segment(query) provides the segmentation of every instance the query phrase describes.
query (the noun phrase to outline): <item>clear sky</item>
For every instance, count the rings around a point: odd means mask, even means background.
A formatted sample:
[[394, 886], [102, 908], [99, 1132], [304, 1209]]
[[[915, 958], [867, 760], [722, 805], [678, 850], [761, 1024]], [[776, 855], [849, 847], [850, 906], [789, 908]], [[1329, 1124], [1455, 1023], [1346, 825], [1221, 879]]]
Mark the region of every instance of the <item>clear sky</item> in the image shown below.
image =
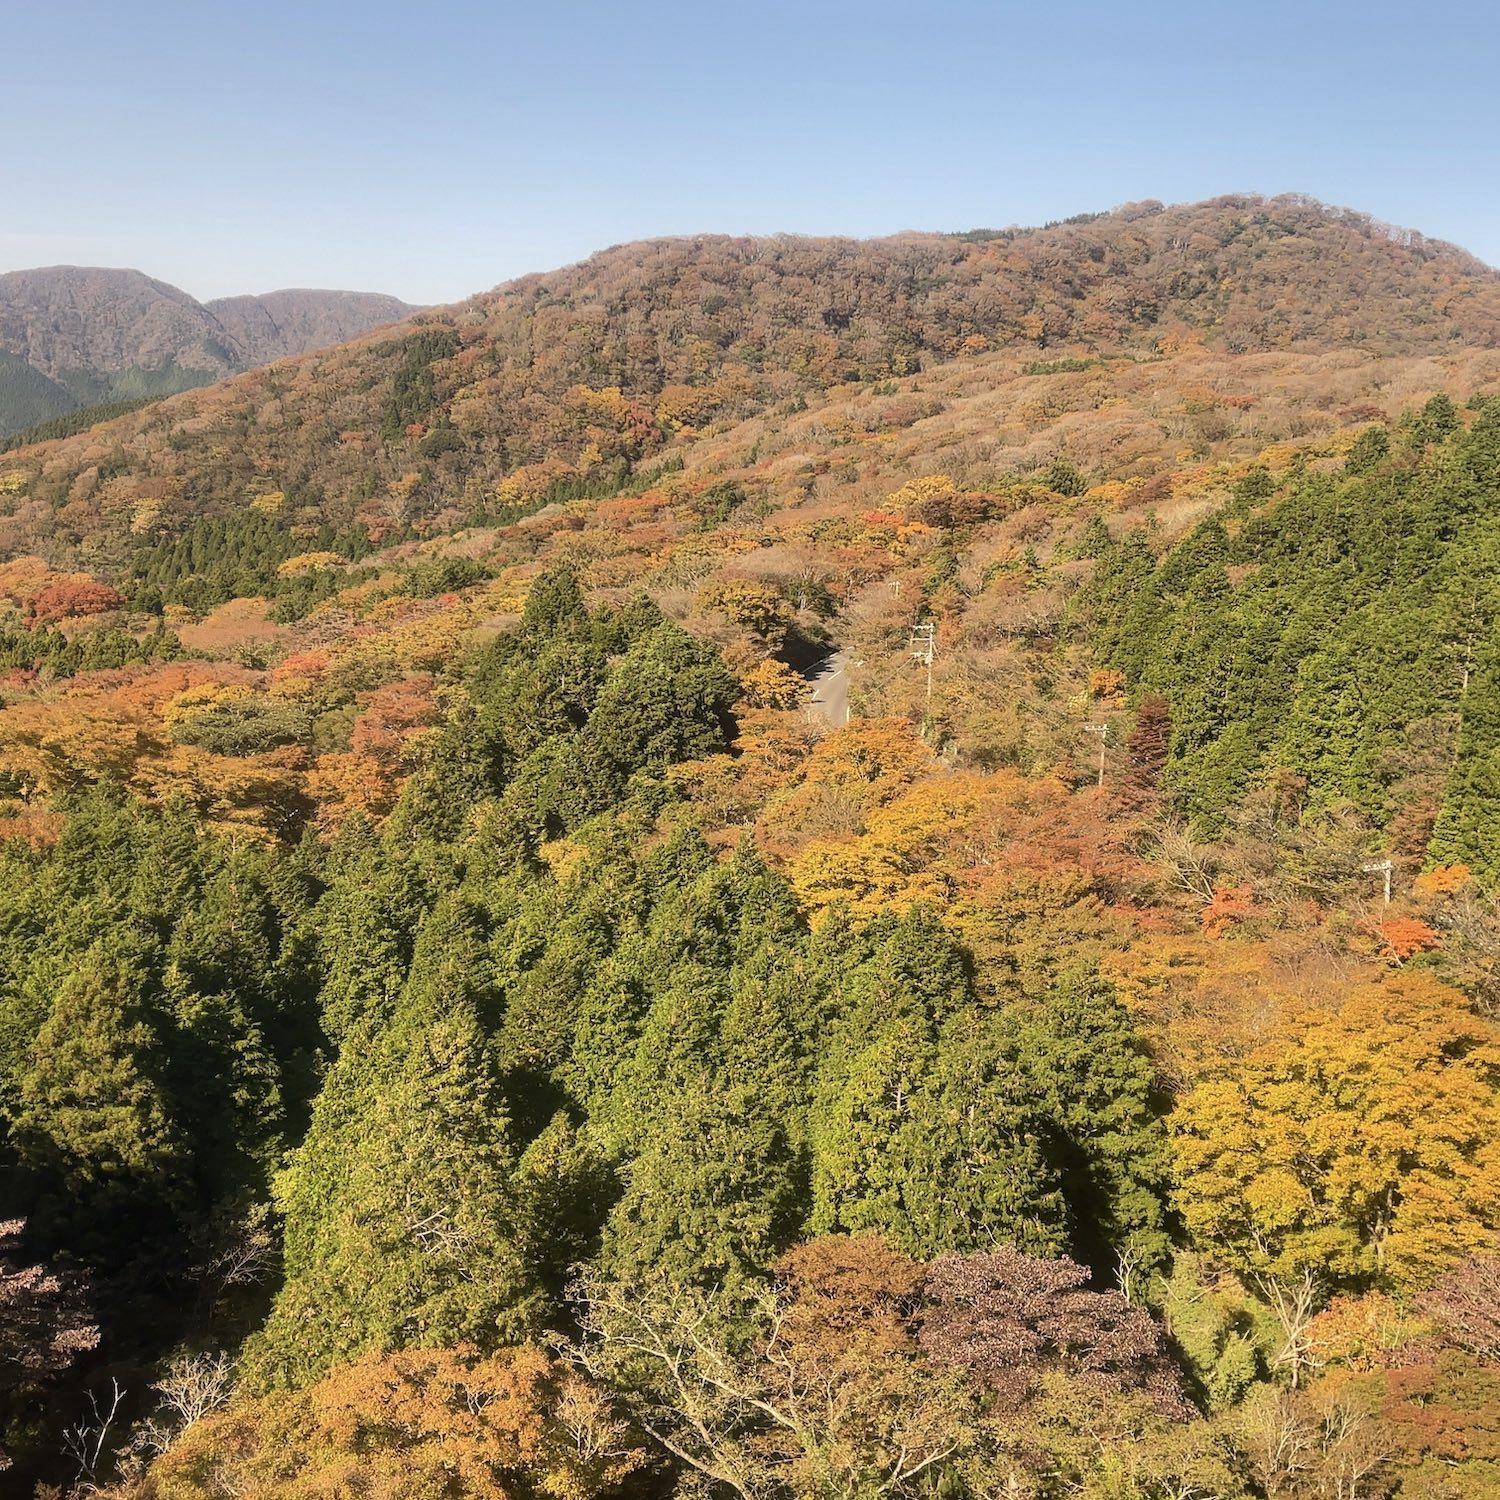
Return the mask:
[[59, 263], [137, 266], [202, 298], [288, 286], [345, 286], [443, 302], [634, 237], [700, 231], [868, 234], [1037, 223], [1146, 197], [1179, 202], [1234, 191], [1301, 191], [1454, 241], [1500, 265], [1500, 134], [1493, 121], [1500, 67], [1500, 6], [1469, 0], [1428, 8], [1382, 0], [1081, 0], [1077, 3], [848, 0], [559, 0], [543, 4], [295, 0], [0, 0], [5, 112], [0, 143], [0, 270]]

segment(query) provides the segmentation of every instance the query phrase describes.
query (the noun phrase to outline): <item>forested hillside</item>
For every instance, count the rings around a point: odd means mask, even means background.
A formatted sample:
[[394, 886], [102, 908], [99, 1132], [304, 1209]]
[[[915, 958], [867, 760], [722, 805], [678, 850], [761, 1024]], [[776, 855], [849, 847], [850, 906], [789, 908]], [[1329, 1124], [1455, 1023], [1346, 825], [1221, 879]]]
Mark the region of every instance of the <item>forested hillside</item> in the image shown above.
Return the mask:
[[[1018, 1500], [1476, 1500], [1500, 1492], [1500, 378], [1495, 274], [1455, 253], [1292, 199], [1142, 209], [1040, 231], [854, 242], [667, 241], [623, 248], [324, 354], [278, 365], [0, 458], [0, 1187], [0, 1439], [17, 1480], [134, 1500], [204, 1497], [1009, 1497]], [[849, 695], [810, 704], [807, 672], [821, 661]]]
[[[363, 340], [140, 412], [35, 454], [42, 469], [0, 522], [0, 546], [94, 567], [121, 568], [132, 537], [178, 533], [189, 519], [231, 514], [268, 491], [287, 496], [286, 523], [384, 539], [439, 534], [520, 506], [611, 493], [680, 437], [857, 382], [867, 390], [944, 362], [1011, 350], [1011, 369], [1104, 353], [1149, 358], [1207, 344], [1219, 352], [1356, 350], [1371, 355], [1437, 355], [1500, 347], [1500, 274], [1455, 251], [1301, 199], [1233, 199], [1171, 210], [1152, 204], [1042, 230], [906, 236], [876, 241], [704, 238], [629, 244], [552, 275], [525, 278], [462, 305], [420, 316], [406, 333]], [[890, 423], [898, 427], [928, 414], [918, 406]]]

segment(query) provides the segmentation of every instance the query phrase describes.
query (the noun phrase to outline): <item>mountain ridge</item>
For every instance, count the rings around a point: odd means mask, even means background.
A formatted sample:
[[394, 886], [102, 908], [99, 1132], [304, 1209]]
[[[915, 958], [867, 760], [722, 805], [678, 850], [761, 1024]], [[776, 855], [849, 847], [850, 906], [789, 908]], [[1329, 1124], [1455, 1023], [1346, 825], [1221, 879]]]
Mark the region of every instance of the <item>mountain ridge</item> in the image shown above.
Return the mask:
[[383, 294], [294, 289], [203, 303], [180, 289], [133, 268], [50, 266], [0, 273], [0, 353], [7, 357], [0, 369], [0, 437], [95, 404], [177, 393], [267, 362], [344, 340], [367, 329], [408, 316], [415, 308]]
[[[679, 236], [620, 245], [571, 266], [517, 278], [459, 304], [418, 312], [404, 323], [256, 371], [197, 395], [145, 408], [110, 424], [110, 489], [164, 499], [157, 525], [180, 527], [192, 515], [227, 515], [276, 481], [322, 524], [364, 526], [372, 539], [435, 535], [474, 515], [602, 492], [679, 440], [844, 386], [874, 391], [941, 366], [1003, 353], [1019, 369], [1113, 354], [1151, 360], [1202, 347], [1234, 360], [1249, 352], [1341, 350], [1397, 359], [1500, 348], [1500, 274], [1455, 247], [1296, 195], [1270, 199], [1235, 195], [1170, 208], [1150, 202], [1035, 230], [903, 235], [879, 240]], [[0, 523], [5, 546], [114, 563], [128, 537], [97, 547], [123, 510], [101, 514], [90, 499], [101, 439], [86, 432], [48, 445], [46, 466]]]

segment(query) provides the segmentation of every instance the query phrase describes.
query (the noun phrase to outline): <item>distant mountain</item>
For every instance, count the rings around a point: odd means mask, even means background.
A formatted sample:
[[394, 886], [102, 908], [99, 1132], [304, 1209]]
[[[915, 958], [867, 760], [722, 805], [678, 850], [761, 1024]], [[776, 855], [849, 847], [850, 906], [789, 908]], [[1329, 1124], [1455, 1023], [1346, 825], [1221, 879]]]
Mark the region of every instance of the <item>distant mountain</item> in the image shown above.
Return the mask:
[[199, 386], [264, 363], [340, 342], [415, 311], [392, 296], [342, 291], [294, 290], [201, 303], [179, 289], [129, 269], [54, 267], [0, 274], [0, 437], [65, 414], [99, 404], [164, 395]]
[[381, 294], [345, 291], [294, 289], [213, 300], [204, 304], [251, 366], [322, 348], [351, 339], [371, 329], [405, 319], [417, 309], [396, 298]]

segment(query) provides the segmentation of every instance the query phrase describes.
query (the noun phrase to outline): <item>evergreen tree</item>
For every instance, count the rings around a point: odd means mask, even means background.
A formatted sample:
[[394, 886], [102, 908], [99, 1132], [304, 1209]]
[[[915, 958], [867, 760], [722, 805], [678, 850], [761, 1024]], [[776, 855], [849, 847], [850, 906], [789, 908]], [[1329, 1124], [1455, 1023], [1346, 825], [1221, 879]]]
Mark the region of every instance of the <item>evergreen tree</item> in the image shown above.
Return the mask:
[[619, 1183], [598, 1143], [560, 1110], [525, 1148], [514, 1176], [517, 1222], [522, 1228], [521, 1254], [548, 1307], [555, 1308], [564, 1302], [566, 1289], [578, 1266], [597, 1254], [601, 1230], [619, 1190]]
[[426, 895], [408, 859], [384, 847], [356, 824], [342, 835], [343, 847], [336, 847], [330, 863], [330, 883], [316, 910], [315, 919], [326, 977], [320, 995], [322, 1023], [329, 1036], [338, 1042], [366, 1015], [389, 1014], [404, 981], [411, 955], [414, 932], [424, 907]]
[[[37, 1194], [51, 1235], [66, 1229], [75, 1247], [95, 1256], [109, 1251], [113, 1235], [137, 1233], [158, 1213], [182, 1206], [186, 1152], [160, 1079], [165, 1063], [147, 991], [150, 978], [136, 956], [100, 943], [88, 949], [59, 990], [33, 1045], [21, 1089], [13, 1130], [21, 1165], [38, 1180]], [[167, 1226], [152, 1224], [156, 1237]]]
[[509, 754], [519, 760], [553, 736], [572, 734], [584, 727], [609, 675], [608, 658], [590, 641], [567, 637], [547, 641], [526, 663], [514, 669], [503, 693], [491, 698], [491, 708]]
[[[166, 1071], [185, 1135], [192, 1141], [199, 1180], [211, 1201], [224, 1201], [247, 1190], [263, 1191], [266, 1175], [284, 1143], [287, 1091], [301, 1091], [297, 1054], [317, 1035], [312, 1014], [290, 1015], [280, 1012], [280, 998], [265, 987], [273, 974], [274, 912], [246, 862], [236, 858], [206, 886], [197, 909], [179, 922], [166, 951], [161, 1008], [168, 1035]], [[218, 1088], [204, 1090], [204, 1079], [217, 1079]]]
[[954, 1017], [946, 1026], [913, 1111], [911, 1163], [904, 1193], [904, 1224], [894, 1238], [925, 1260], [946, 1252], [981, 1250], [1003, 1241], [1035, 1254], [1059, 1254], [1067, 1245], [1068, 1214], [1059, 1166], [1048, 1159], [1049, 1121], [1034, 1101], [1032, 1083], [993, 1015], [970, 1012]]
[[1500, 651], [1490, 644], [1478, 661], [1463, 696], [1457, 760], [1449, 776], [1428, 852], [1430, 859], [1436, 864], [1467, 864], [1479, 880], [1492, 887], [1500, 883]]
[[505, 1104], [498, 1089], [494, 1061], [481, 1024], [482, 987], [472, 981], [461, 948], [451, 950], [445, 939], [464, 928], [464, 915], [452, 901], [435, 913], [394, 1016], [368, 1013], [349, 1036], [317, 1102], [308, 1136], [276, 1186], [285, 1223], [285, 1282], [268, 1322], [247, 1356], [254, 1380], [262, 1385], [305, 1384], [334, 1362], [371, 1350], [469, 1341], [487, 1347], [519, 1337], [534, 1317], [536, 1284], [523, 1250], [529, 1239]]
[[530, 636], [549, 638], [587, 629], [588, 621], [581, 588], [575, 571], [567, 565], [561, 565], [539, 574], [529, 589], [521, 620], [521, 633], [523, 638]]
[[739, 684], [712, 648], [699, 642], [677, 626], [667, 622], [636, 640], [612, 671], [588, 723], [586, 734], [624, 777], [644, 768], [664, 768], [670, 764], [723, 750], [736, 729], [731, 709], [742, 693]]
[[434, 842], [442, 846], [460, 843], [469, 820], [480, 803], [498, 790], [505, 758], [501, 747], [471, 704], [463, 704], [445, 722], [427, 764], [407, 783], [389, 824], [392, 837], [405, 843]]
[[1145, 1265], [1159, 1264], [1168, 1248], [1163, 1206], [1169, 1167], [1167, 1140], [1153, 1070], [1128, 1014], [1111, 987], [1090, 972], [1075, 971], [1062, 977], [1040, 1001], [1026, 1002], [1005, 1014], [1011, 1056], [1027, 1082], [1026, 1092], [1048, 1124], [1047, 1155], [1069, 1209], [1072, 1253], [1105, 1275], [1118, 1252], [1127, 1251]]
[[1379, 467], [1387, 459], [1390, 449], [1389, 438], [1385, 425], [1376, 423], [1364, 429], [1355, 440], [1346, 458], [1346, 472], [1352, 475], [1364, 475]]
[[916, 1245], [920, 1236], [913, 1220], [916, 1194], [929, 1191], [921, 1179], [931, 1165], [923, 1135], [929, 1123], [918, 1106], [936, 1068], [939, 1034], [945, 1023], [974, 1003], [967, 957], [933, 912], [918, 906], [897, 920], [884, 923], [869, 957], [848, 980], [840, 1014], [827, 1038], [812, 1109], [812, 1204], [810, 1226], [815, 1232], [882, 1230], [902, 1244]]
[[1118, 543], [1109, 543], [1107, 534], [1095, 544], [1102, 546], [1094, 575], [1069, 606], [1069, 620], [1077, 628], [1081, 628], [1098, 660], [1127, 672], [1132, 679], [1139, 674], [1131, 669], [1149, 648], [1151, 631], [1143, 619], [1134, 620], [1135, 631], [1127, 633], [1127, 616], [1157, 602], [1155, 590], [1148, 587], [1157, 566], [1144, 532], [1137, 527]]
[[662, 1110], [642, 1150], [624, 1169], [625, 1189], [606, 1226], [599, 1264], [606, 1274], [628, 1283], [659, 1275], [673, 1283], [730, 1287], [768, 1272], [773, 1261], [790, 1242], [800, 1219], [797, 1164], [781, 1123], [766, 1106], [753, 1079], [735, 1084], [706, 1074], [661, 1098]]
[[919, 1236], [913, 1221], [911, 1197], [928, 1189], [921, 1177], [928, 1164], [916, 1103], [935, 1066], [936, 1046], [927, 1019], [916, 1011], [894, 1018], [835, 1075], [824, 1078], [814, 1110], [812, 1128], [812, 1207], [808, 1227], [815, 1233], [882, 1231], [899, 1245], [913, 1246]]

